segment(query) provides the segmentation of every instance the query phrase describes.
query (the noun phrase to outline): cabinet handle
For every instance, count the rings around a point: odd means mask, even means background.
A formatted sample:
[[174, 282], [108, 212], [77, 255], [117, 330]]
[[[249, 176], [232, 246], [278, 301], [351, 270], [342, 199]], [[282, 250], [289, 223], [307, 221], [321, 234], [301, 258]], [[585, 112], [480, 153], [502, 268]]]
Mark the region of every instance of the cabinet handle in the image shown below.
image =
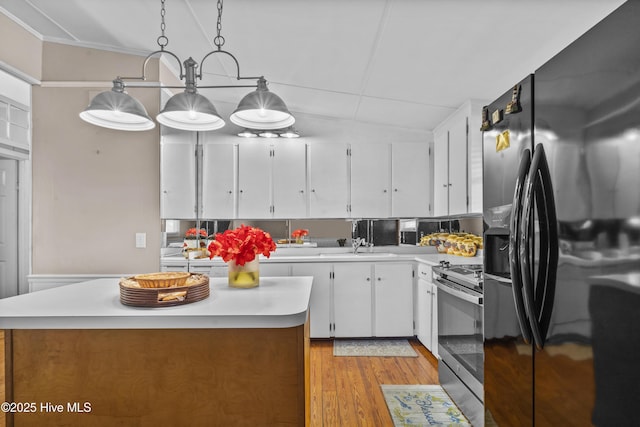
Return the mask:
[[398, 192], [398, 189], [396, 188], [395, 187], [394, 192]]
[[384, 189], [383, 192], [386, 193], [387, 193], [387, 189]]
[[228, 194], [232, 194], [232, 191], [230, 190], [229, 189]]
[[447, 188], [445, 187], [449, 186], [447, 184], [443, 184], [443, 187]]
[[381, 281], [381, 278], [379, 277], [376, 279], [379, 281]]
[[452, 185], [453, 184], [449, 183], [448, 186], [451, 187]]
[[314, 193], [317, 191], [314, 189], [313, 189], [310, 191]]
[[298, 191], [302, 194], [304, 193], [304, 190], [302, 190]]
[[241, 195], [243, 192], [243, 190], [240, 190]]
[[370, 281], [371, 280], [368, 276], [366, 279], [366, 281]]

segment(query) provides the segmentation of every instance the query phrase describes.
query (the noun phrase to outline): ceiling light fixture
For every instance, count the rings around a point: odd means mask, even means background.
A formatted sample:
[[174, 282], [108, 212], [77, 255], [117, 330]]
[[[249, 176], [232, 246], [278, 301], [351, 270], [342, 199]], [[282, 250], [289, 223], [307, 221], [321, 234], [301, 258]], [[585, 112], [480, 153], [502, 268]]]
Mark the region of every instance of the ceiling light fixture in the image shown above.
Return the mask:
[[272, 130], [268, 129], [263, 129], [259, 130], [246, 128], [242, 131], [236, 135], [240, 137], [251, 138], [257, 137], [268, 138], [275, 138], [279, 137], [286, 138], [296, 138], [300, 137], [299, 133], [294, 129], [290, 126], [284, 129], [276, 129]]
[[[179, 88], [185, 91], [171, 97], [163, 109], [156, 117], [157, 121], [166, 126], [187, 131], [202, 131], [215, 130], [224, 126], [225, 122], [210, 101], [202, 95], [197, 93], [197, 79], [202, 79], [204, 61], [213, 54], [225, 54], [232, 58], [236, 66], [236, 80], [257, 80], [256, 85], [199, 86], [206, 89], [251, 87], [257, 89], [243, 98], [231, 116], [231, 122], [246, 128], [265, 130], [281, 129], [293, 125], [295, 119], [279, 96], [269, 91], [264, 76], [254, 77], [245, 77], [240, 75], [240, 66], [234, 55], [221, 49], [226, 40], [221, 35], [221, 22], [223, 6], [223, 0], [217, 1], [217, 36], [212, 40], [217, 49], [206, 54], [199, 64], [190, 57], [182, 63], [174, 53], [165, 49], [169, 41], [165, 34], [165, 0], [161, 0], [161, 34], [157, 40], [160, 49], [149, 54], [144, 60], [140, 77], [118, 77], [114, 80], [112, 90], [100, 93], [93, 98], [87, 108], [80, 113], [80, 118], [92, 124], [113, 129], [133, 131], [153, 129], [155, 125], [141, 103], [125, 92], [125, 87], [158, 88]], [[167, 54], [176, 59], [180, 70], [180, 80], [185, 80], [185, 86], [142, 85], [133, 83], [125, 83], [125, 80], [146, 80], [146, 66], [151, 57], [158, 54]]]

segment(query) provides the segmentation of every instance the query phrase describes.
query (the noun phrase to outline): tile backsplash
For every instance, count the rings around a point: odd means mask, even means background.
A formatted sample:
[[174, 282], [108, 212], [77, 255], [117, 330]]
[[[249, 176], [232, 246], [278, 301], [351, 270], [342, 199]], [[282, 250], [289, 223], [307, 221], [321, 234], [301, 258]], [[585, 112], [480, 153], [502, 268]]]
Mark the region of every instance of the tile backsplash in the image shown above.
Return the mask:
[[205, 229], [209, 235], [235, 228], [242, 224], [258, 227], [270, 233], [274, 240], [290, 238], [291, 232], [296, 229], [309, 229], [308, 241], [317, 243], [319, 247], [338, 247], [338, 239], [346, 239], [349, 246], [351, 238], [360, 237], [377, 246], [396, 246], [401, 244], [414, 245], [426, 234], [442, 231], [450, 232], [461, 231], [482, 235], [482, 217], [477, 217], [441, 218], [418, 218], [414, 220], [378, 219], [359, 220], [345, 219], [337, 219], [265, 220], [221, 220], [201, 221], [175, 220], [162, 220], [162, 227], [163, 247], [168, 247], [171, 243], [180, 244], [187, 229], [197, 227]]

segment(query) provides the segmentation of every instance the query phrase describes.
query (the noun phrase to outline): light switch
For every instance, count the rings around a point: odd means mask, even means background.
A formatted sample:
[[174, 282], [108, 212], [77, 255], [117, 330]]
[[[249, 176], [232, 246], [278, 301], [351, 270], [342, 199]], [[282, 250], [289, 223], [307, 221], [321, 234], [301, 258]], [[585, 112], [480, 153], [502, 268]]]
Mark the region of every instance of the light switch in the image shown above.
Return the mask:
[[146, 248], [146, 233], [136, 233], [136, 238], [135, 236], [136, 242], [136, 248]]

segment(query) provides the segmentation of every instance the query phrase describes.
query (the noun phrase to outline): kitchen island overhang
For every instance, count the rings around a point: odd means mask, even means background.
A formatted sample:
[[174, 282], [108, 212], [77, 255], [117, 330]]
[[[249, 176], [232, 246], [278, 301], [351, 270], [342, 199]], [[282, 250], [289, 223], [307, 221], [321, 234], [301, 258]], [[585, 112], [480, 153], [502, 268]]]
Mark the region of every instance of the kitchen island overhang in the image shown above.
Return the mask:
[[[118, 279], [100, 279], [6, 299], [0, 301], [0, 326], [5, 336], [5, 400], [11, 402], [34, 402], [36, 411], [6, 413], [8, 425], [23, 426], [50, 425], [85, 425], [100, 426], [123, 425], [147, 426], [168, 425], [304, 425], [308, 423], [309, 367], [308, 309], [313, 277], [270, 277], [262, 279], [259, 287], [245, 290], [228, 288], [226, 279], [210, 279], [211, 296], [205, 300], [181, 306], [147, 309], [124, 306], [119, 302]], [[47, 412], [48, 404], [62, 405], [63, 411]], [[84, 408], [87, 403], [89, 411], [80, 412], [74, 409]]]

